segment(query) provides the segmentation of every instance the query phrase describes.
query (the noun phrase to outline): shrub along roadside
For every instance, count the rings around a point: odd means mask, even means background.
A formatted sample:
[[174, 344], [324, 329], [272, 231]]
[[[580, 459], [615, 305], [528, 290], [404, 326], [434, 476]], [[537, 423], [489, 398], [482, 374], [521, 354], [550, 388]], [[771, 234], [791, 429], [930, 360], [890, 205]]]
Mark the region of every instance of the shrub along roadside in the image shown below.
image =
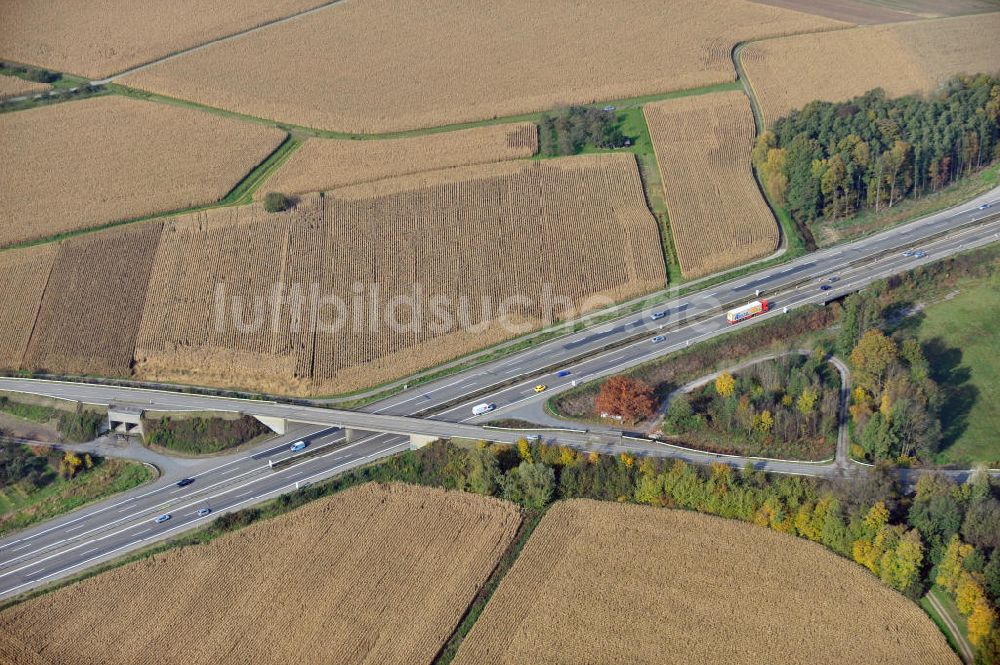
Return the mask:
[[235, 419], [216, 417], [171, 418], [167, 417], [156, 420], [144, 419], [145, 443], [178, 452], [193, 454], [212, 454], [242, 445], [271, 431], [259, 421], [251, 416], [243, 415]]

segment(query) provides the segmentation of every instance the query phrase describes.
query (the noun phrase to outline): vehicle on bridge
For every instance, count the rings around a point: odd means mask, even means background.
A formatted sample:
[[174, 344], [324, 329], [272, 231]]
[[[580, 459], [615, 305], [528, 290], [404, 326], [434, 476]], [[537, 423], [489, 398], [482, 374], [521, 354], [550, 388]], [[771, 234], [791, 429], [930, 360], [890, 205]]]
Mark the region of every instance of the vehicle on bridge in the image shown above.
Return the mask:
[[728, 311], [726, 317], [729, 324], [734, 324], [766, 312], [769, 310], [769, 304], [767, 299], [761, 299], [749, 303], [745, 305]]

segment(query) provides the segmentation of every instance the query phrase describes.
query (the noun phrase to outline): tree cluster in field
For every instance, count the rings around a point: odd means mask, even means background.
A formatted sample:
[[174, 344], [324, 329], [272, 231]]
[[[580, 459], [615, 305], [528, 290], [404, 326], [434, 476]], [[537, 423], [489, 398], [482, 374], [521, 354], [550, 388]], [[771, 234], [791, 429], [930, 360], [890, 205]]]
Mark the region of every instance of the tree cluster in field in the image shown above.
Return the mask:
[[892, 206], [907, 197], [919, 197], [937, 191], [957, 179], [1000, 159], [1000, 78], [980, 75], [955, 77], [933, 95], [887, 99], [881, 88], [844, 103], [814, 102], [778, 121], [758, 138], [752, 160], [768, 192], [779, 205], [785, 205], [798, 222], [841, 219], [866, 209], [877, 211]]
[[700, 390], [676, 395], [671, 401], [663, 425], [664, 433], [698, 438], [707, 434], [712, 439], [723, 437], [766, 449], [767, 445], [777, 441], [787, 444], [828, 439], [834, 437], [838, 426], [839, 378], [835, 370], [827, 364], [823, 349], [809, 356], [793, 355], [757, 363], [735, 374], [724, 372]]
[[578, 154], [587, 146], [605, 149], [625, 147], [631, 143], [623, 133], [616, 113], [583, 106], [571, 106], [554, 113], [543, 114], [538, 127], [539, 151], [542, 156], [564, 156]]
[[28, 491], [38, 490], [50, 484], [58, 477], [71, 481], [81, 471], [89, 470], [102, 461], [86, 453], [80, 455], [72, 451], [66, 451], [61, 455], [54, 449], [43, 449], [37, 452], [28, 446], [7, 442], [0, 442], [0, 490], [18, 485]]
[[36, 82], [50, 84], [62, 79], [62, 75], [59, 73], [40, 68], [23, 66], [0, 62], [0, 75], [6, 75], [15, 76]]
[[[838, 319], [839, 306], [835, 304], [825, 307], [807, 307], [796, 310], [781, 318], [763, 321], [755, 325], [731, 332], [630, 370], [624, 376], [652, 387], [652, 399], [657, 403], [686, 382], [712, 372], [719, 364], [734, 362], [771, 347], [829, 327]], [[588, 383], [553, 396], [551, 404], [554, 411], [568, 418], [590, 418], [602, 413], [595, 403], [604, 384]], [[604, 409], [608, 414], [615, 411]]]
[[148, 444], [161, 446], [171, 450], [194, 454], [214, 453], [244, 444], [261, 435], [271, 431], [254, 417], [244, 415], [236, 419], [227, 419], [214, 417], [170, 418], [166, 417], [156, 420], [144, 420], [145, 439]]

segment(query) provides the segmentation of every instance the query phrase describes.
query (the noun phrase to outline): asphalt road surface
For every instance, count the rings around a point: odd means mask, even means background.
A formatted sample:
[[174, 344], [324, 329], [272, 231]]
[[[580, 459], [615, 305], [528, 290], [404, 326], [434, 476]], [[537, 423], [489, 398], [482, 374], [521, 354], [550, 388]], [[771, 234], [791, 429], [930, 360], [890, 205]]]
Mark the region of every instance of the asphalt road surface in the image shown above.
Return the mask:
[[[484, 432], [477, 427], [461, 427], [501, 417], [533, 417], [548, 396], [577, 382], [605, 376], [728, 331], [723, 311], [761, 296], [771, 301], [772, 311], [740, 326], [783, 315], [784, 310], [833, 299], [883, 277], [1000, 239], [1000, 220], [992, 220], [1000, 205], [981, 211], [978, 206], [985, 202], [1000, 204], [999, 188], [961, 206], [858, 241], [817, 252], [678, 298], [661, 297], [646, 309], [412, 389], [353, 413], [267, 402], [226, 399], [160, 391], [16, 379], [0, 379], [0, 389], [28, 391], [102, 404], [129, 403], [167, 410], [190, 409], [233, 409], [256, 415], [279, 416], [313, 425], [293, 425], [294, 431], [255, 450], [231, 456], [211, 458], [164, 475], [159, 481], [0, 539], [0, 598], [12, 596], [205, 523], [226, 511], [242, 508], [409, 448], [409, 439], [397, 433], [363, 432], [364, 427], [430, 435], [476, 436]], [[546, 439], [598, 452], [629, 452], [676, 456], [698, 464], [718, 459], [740, 467], [748, 460], [673, 447], [603, 431], [546, 434]], [[832, 477], [859, 470], [831, 464], [757, 459], [754, 465], [771, 472]], [[288, 463], [290, 442], [304, 436], [311, 441], [299, 460]], [[495, 404], [493, 412], [476, 418], [470, 411], [477, 402]], [[903, 249], [912, 247], [927, 253], [924, 257], [902, 256]], [[174, 484], [186, 475], [195, 481], [181, 489]], [[504, 440], [517, 434], [491, 432], [489, 438]], [[356, 427], [350, 439], [337, 426]], [[171, 518], [157, 524], [154, 518], [167, 513]], [[400, 416], [431, 416], [423, 422]], [[666, 312], [662, 319], [650, 319], [652, 312]], [[538, 383], [548, 386], [541, 394], [533, 390]], [[212, 511], [198, 516], [203, 507]]]

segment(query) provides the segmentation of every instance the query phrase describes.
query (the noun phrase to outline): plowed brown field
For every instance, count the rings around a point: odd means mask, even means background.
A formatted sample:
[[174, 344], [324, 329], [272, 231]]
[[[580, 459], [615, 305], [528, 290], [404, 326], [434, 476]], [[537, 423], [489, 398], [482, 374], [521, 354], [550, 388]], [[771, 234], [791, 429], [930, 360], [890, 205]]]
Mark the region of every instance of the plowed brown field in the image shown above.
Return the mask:
[[534, 123], [520, 123], [511, 125], [496, 125], [408, 138], [366, 141], [310, 139], [257, 191], [257, 198], [262, 198], [266, 192], [275, 191], [295, 195], [416, 173], [453, 167], [502, 161], [531, 156], [537, 151], [537, 131]]
[[882, 584], [865, 569], [824, 549], [821, 545], [744, 523], [690, 512], [581, 500], [561, 502], [549, 510], [465, 639], [454, 662], [458, 665], [479, 665], [732, 663], [843, 663], [935, 665], [960, 664], [941, 633], [917, 605]]
[[752, 172], [751, 155], [754, 139], [754, 122], [748, 99], [740, 90], [667, 100], [645, 105], [644, 110], [662, 177], [673, 239], [683, 274], [687, 277], [702, 276], [764, 256], [775, 250], [779, 241], [778, 226], [758, 188]]
[[[439, 363], [542, 325], [546, 292], [566, 301], [552, 308], [554, 318], [662, 288], [666, 280], [657, 227], [647, 208], [633, 155], [616, 154], [531, 162], [523, 161], [456, 168], [332, 190], [323, 197], [305, 197], [292, 212], [268, 216], [258, 207], [215, 210], [166, 224], [157, 254], [136, 348], [136, 373], [143, 378], [291, 392], [341, 392], [380, 383]], [[301, 288], [303, 308], [284, 306], [277, 313], [268, 303], [275, 284], [291, 304], [295, 285]], [[312, 288], [322, 297], [334, 296], [344, 308], [310, 306]], [[219, 287], [224, 291], [221, 327], [216, 304]], [[254, 299], [266, 305], [254, 326]], [[422, 303], [417, 312], [405, 302], [406, 297]], [[501, 325], [504, 313], [516, 329]], [[321, 325], [310, 335], [314, 315]]]
[[[221, 663], [264, 663], [417, 665], [431, 663], [513, 538], [521, 521], [515, 505], [471, 494], [410, 486], [369, 484], [308, 505], [286, 516], [263, 522], [205, 544], [175, 550], [116, 569], [11, 608], [0, 614], [0, 632], [9, 635], [10, 652], [31, 650], [54, 662], [87, 665], [174, 663], [214, 665]], [[29, 665], [36, 662], [27, 658], [12, 665]]]
[[0, 100], [13, 97], [30, 94], [35, 94], [49, 89], [52, 87], [46, 84], [29, 81], [12, 76], [0, 75]]
[[160, 223], [147, 223], [112, 229], [106, 232], [84, 236], [62, 243], [55, 258], [31, 337], [22, 364], [26, 368], [73, 374], [96, 374], [108, 376], [124, 376], [130, 373], [139, 321], [145, 303], [151, 267], [161, 230]]
[[789, 10], [738, 0], [634, 0], [623, 14], [622, 6], [602, 0], [497, 0], [485, 12], [479, 4], [453, 0], [434, 0], [404, 4], [390, 0], [346, 3], [144, 69], [122, 80], [129, 85], [238, 112], [320, 128], [353, 132], [384, 132], [449, 124], [541, 110], [564, 104], [637, 96], [731, 81], [736, 77], [729, 53], [737, 42], [772, 36], [843, 27], [849, 24]]
[[107, 76], [213, 39], [238, 32], [322, 4], [327, 0], [172, 0], [108, 0], [67, 3], [60, 0], [5, 0], [3, 4], [3, 23], [0, 27], [0, 57], [94, 78]]
[[799, 35], [749, 44], [741, 53], [742, 63], [761, 105], [765, 120], [769, 123], [814, 100], [843, 101], [880, 86], [892, 97], [929, 92], [946, 79], [961, 73], [996, 73], [1000, 65], [1000, 12], [980, 15], [909, 22], [883, 26], [867, 26], [834, 33]]
[[30, 338], [38, 313], [54, 259], [58, 252], [56, 244], [10, 251], [0, 252], [0, 312], [4, 321], [0, 328], [0, 367], [19, 369]]
[[0, 133], [4, 147], [4, 166], [0, 186], [0, 204], [5, 214], [0, 230], [0, 247], [131, 218], [213, 202], [221, 198], [281, 143], [285, 136], [280, 130], [252, 123], [240, 122], [196, 110], [114, 96], [61, 103], [25, 111], [0, 114]]

